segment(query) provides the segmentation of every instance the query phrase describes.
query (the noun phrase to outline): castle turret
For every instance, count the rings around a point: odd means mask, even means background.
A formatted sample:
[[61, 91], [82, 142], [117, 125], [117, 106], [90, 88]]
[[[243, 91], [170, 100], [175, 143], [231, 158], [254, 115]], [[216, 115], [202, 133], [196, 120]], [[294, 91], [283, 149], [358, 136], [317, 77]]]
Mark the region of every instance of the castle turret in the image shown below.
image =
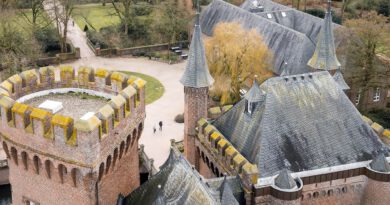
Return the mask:
[[207, 66], [204, 48], [201, 36], [202, 33], [199, 22], [199, 5], [198, 9], [194, 31], [190, 47], [187, 65], [184, 73], [180, 81], [184, 86], [185, 99], [184, 116], [185, 129], [184, 132], [184, 143], [185, 155], [188, 161], [196, 166], [197, 166], [195, 153], [195, 137], [196, 133], [195, 128], [199, 119], [203, 118], [207, 118], [207, 107], [209, 88], [213, 83], [213, 79], [210, 74]]
[[298, 178], [294, 179], [291, 175], [287, 169], [285, 169], [280, 171], [278, 175], [275, 177], [273, 186], [271, 187], [273, 188], [271, 192], [272, 197], [271, 202], [270, 204], [275, 205], [283, 204], [284, 205], [300, 205], [301, 203], [301, 198], [302, 184], [303, 184], [300, 178]]
[[335, 48], [333, 32], [332, 23], [331, 4], [331, 0], [328, 0], [328, 5], [324, 20], [323, 25], [319, 34], [318, 35], [318, 39], [315, 51], [311, 59], [309, 60], [308, 65], [314, 69], [325, 70], [334, 70], [339, 69], [341, 65], [337, 58]]
[[387, 194], [390, 192], [390, 166], [384, 154], [381, 153], [375, 158], [372, 161], [367, 167], [366, 173], [367, 179], [367, 184], [365, 188], [364, 197], [362, 197], [362, 205], [383, 205], [387, 204], [390, 200], [390, 195]]

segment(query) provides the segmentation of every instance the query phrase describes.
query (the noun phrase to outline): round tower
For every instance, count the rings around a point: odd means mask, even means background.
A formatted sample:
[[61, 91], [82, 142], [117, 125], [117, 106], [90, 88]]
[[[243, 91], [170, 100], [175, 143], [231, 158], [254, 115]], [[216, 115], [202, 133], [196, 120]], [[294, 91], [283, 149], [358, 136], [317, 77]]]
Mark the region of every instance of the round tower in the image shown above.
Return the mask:
[[288, 171], [288, 170], [284, 169], [278, 174], [274, 180], [274, 184], [272, 185], [271, 194], [272, 196], [270, 202], [271, 205], [300, 205], [301, 203], [301, 195], [303, 184], [301, 179], [299, 178], [294, 179]]
[[213, 79], [210, 74], [207, 66], [203, 42], [201, 36], [202, 32], [199, 23], [199, 10], [197, 13], [195, 28], [190, 47], [188, 60], [185, 71], [180, 81], [184, 86], [185, 99], [184, 112], [184, 149], [187, 160], [198, 168], [196, 161], [197, 160], [195, 146], [196, 127], [197, 121], [203, 118], [207, 118], [207, 110], [209, 87], [213, 84]]
[[388, 162], [384, 154], [380, 154], [375, 158], [374, 158], [370, 164], [366, 168], [367, 183], [365, 189], [364, 195], [362, 198], [362, 205], [387, 205], [390, 200], [390, 195], [388, 194], [390, 191], [390, 167]]

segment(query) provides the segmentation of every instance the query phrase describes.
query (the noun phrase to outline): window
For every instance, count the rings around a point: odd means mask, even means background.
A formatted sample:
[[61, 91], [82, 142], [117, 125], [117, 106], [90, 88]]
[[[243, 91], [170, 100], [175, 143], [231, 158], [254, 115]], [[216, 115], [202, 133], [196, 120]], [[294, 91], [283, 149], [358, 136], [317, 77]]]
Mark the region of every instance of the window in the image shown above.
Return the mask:
[[252, 114], [252, 103], [248, 101], [247, 110], [248, 113], [251, 114]]
[[282, 17], [286, 17], [286, 13], [285, 12], [281, 12]]
[[380, 101], [380, 89], [378, 88], [376, 88], [373, 98], [373, 101], [376, 102]]
[[360, 88], [356, 96], [355, 101], [355, 105], [357, 106], [359, 104], [361, 96], [361, 90]]
[[272, 14], [268, 13], [267, 16], [267, 18], [271, 19], [272, 18]]

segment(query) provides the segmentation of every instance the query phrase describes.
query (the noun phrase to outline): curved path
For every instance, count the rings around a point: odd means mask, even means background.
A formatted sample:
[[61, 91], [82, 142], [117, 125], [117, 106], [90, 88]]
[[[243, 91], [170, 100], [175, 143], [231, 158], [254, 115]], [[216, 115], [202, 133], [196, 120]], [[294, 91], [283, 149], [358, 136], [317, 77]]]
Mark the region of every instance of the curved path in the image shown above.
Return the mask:
[[[117, 70], [137, 72], [152, 76], [159, 80], [163, 84], [165, 91], [162, 97], [154, 102], [146, 106], [146, 117], [144, 129], [139, 143], [145, 145], [145, 151], [149, 157], [154, 159], [154, 164], [157, 169], [163, 164], [169, 155], [170, 143], [170, 139], [174, 139], [178, 141], [183, 139], [184, 133], [184, 124], [179, 124], [174, 121], [175, 116], [180, 113], [183, 113], [184, 107], [184, 92], [183, 87], [179, 81], [184, 70], [185, 66], [185, 62], [177, 64], [171, 65], [164, 63], [148, 60], [144, 58], [112, 58], [91, 57], [87, 58], [84, 58], [69, 64], [77, 68], [80, 66], [87, 66], [95, 68], [101, 67], [112, 70]], [[163, 120], [163, 130], [153, 134], [153, 125], [158, 129], [158, 122]]]

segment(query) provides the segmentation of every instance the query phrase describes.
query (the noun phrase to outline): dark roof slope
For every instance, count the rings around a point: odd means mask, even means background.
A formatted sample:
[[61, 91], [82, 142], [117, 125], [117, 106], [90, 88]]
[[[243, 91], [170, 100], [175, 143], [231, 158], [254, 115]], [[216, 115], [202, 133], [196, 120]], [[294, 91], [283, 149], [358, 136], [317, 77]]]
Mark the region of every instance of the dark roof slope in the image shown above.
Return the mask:
[[189, 205], [209, 205], [220, 204], [213, 196], [210, 188], [208, 187], [201, 181], [201, 177], [181, 155], [172, 150], [166, 163], [161, 168], [159, 172], [125, 198], [123, 205], [137, 205], [160, 204], [180, 205], [184, 204]]
[[284, 77], [275, 77], [268, 80], [259, 87], [266, 92], [266, 98], [264, 102], [258, 104], [250, 116], [245, 111], [245, 99], [240, 101], [231, 109], [213, 122], [217, 129], [250, 161], [258, 165], [260, 172], [260, 178], [275, 175], [278, 171], [286, 168], [294, 172], [309, 170], [350, 163], [372, 159], [380, 149], [387, 154], [390, 149], [381, 143], [378, 137], [373, 131], [362, 119], [359, 113], [333, 79], [328, 72], [317, 72], [315, 73]]
[[[303, 34], [294, 30], [251, 13], [243, 9], [220, 0], [215, 0], [202, 12], [201, 19], [201, 24], [203, 31], [206, 35], [211, 36], [216, 25], [221, 22], [237, 22], [245, 28], [248, 29], [255, 29], [262, 35], [265, 42], [271, 50], [275, 53], [274, 60], [273, 72], [279, 75], [283, 72], [282, 66], [289, 70], [289, 74], [295, 74], [306, 73], [310, 71], [309, 67], [307, 65], [308, 60], [310, 59], [314, 51], [315, 47], [313, 42]], [[283, 64], [287, 61], [287, 65]]]

